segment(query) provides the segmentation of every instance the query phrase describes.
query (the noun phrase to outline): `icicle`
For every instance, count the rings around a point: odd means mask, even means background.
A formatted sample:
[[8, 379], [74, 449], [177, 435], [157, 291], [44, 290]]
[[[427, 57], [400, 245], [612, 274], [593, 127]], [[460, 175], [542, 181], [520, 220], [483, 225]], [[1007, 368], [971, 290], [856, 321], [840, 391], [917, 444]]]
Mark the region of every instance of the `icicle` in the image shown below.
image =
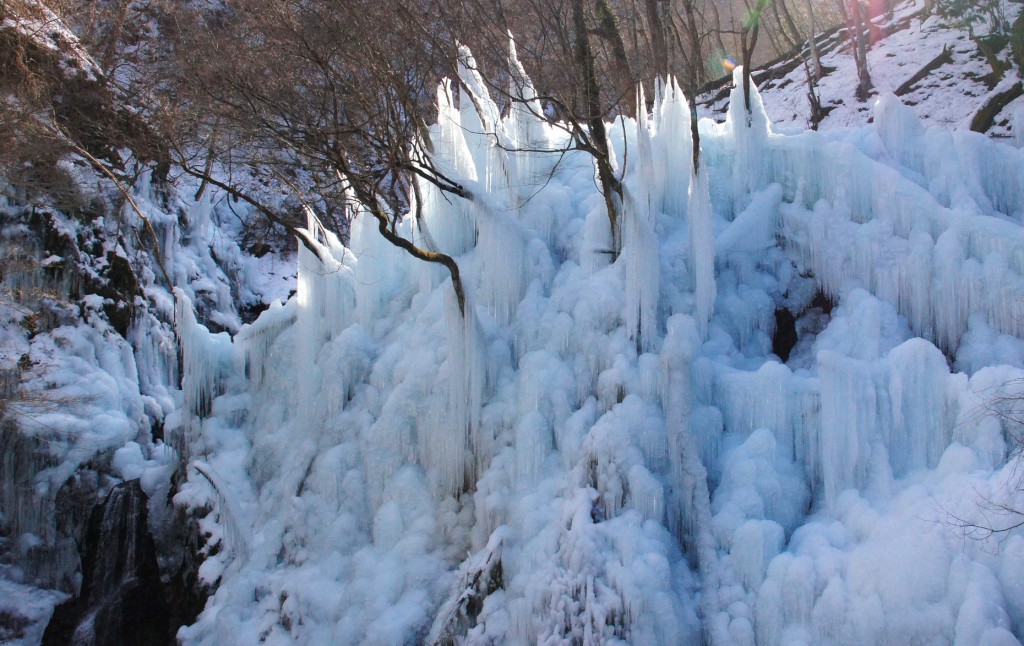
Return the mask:
[[773, 432], [777, 440], [796, 461], [805, 464], [811, 471], [816, 457], [814, 439], [817, 433], [819, 401], [816, 380], [796, 375], [785, 365], [772, 361], [763, 364], [758, 370], [750, 372], [721, 367], [715, 378], [714, 397], [722, 414], [726, 431], [745, 434], [760, 428], [767, 428]]
[[903, 105], [895, 95], [887, 92], [880, 95], [873, 105], [874, 126], [888, 152], [896, 162], [913, 170], [919, 172], [923, 165], [921, 138], [925, 130], [913, 110]]
[[655, 164], [655, 186], [660, 188], [660, 192], [654, 194], [661, 198], [660, 209], [671, 216], [686, 217], [688, 205], [688, 196], [692, 174], [692, 142], [690, 108], [682, 92], [674, 78], [670, 78], [664, 89], [664, 95], [660, 102], [656, 101], [656, 116], [657, 131], [654, 141], [656, 158], [659, 162]]
[[821, 377], [821, 401], [820, 464], [825, 500], [832, 504], [842, 490], [866, 484], [868, 466], [871, 452], [870, 439], [878, 434], [879, 408], [878, 395], [875, 385], [877, 381], [872, 364], [850, 359], [828, 350], [818, 353], [819, 370]]
[[643, 518], [660, 524], [664, 522], [665, 503], [664, 498], [664, 485], [643, 465], [635, 464], [627, 471], [627, 479], [629, 494], [629, 503], [632, 508], [640, 512]]
[[697, 433], [709, 430], [701, 427], [705, 420], [694, 414], [695, 389], [691, 381], [693, 374], [692, 360], [699, 350], [701, 341], [694, 318], [684, 315], [677, 315], [669, 318], [662, 354], [666, 385], [662, 406], [665, 412], [670, 476], [670, 492], [666, 507], [667, 526], [685, 547], [692, 567], [700, 572], [706, 591], [701, 604], [709, 616], [718, 609], [720, 575], [716, 566], [717, 560], [715, 540], [711, 533], [712, 519], [707, 474], [697, 443]]
[[625, 308], [623, 316], [628, 333], [641, 351], [651, 349], [657, 337], [658, 327], [657, 315], [660, 292], [660, 257], [657, 237], [654, 230], [655, 198], [652, 189], [655, 168], [646, 110], [642, 84], [638, 89], [638, 106], [633, 130], [634, 150], [629, 153], [634, 162], [635, 171], [629, 177], [629, 187], [625, 190], [620, 217], [622, 247], [619, 261], [625, 266]]
[[[140, 391], [152, 395], [170, 388], [175, 388], [178, 375], [178, 359], [173, 330], [163, 324], [150, 312], [135, 319], [129, 334], [129, 339], [133, 346], [139, 373]], [[174, 405], [166, 401], [166, 410], [171, 410]]]
[[[297, 375], [301, 409], [315, 421], [323, 413], [322, 402], [317, 396], [324, 370], [332, 367], [320, 365], [319, 357], [322, 347], [351, 323], [356, 305], [352, 274], [355, 259], [341, 244], [333, 233], [325, 229], [312, 211], [307, 208], [307, 228], [303, 231], [305, 243], [300, 243], [298, 257], [299, 265], [296, 300], [296, 325], [298, 332], [298, 356], [301, 369]], [[316, 424], [312, 423], [304, 426], [310, 432], [314, 432]]]
[[785, 542], [785, 535], [782, 526], [771, 520], [752, 520], [745, 521], [732, 536], [730, 556], [734, 566], [745, 588], [749, 590], [757, 590], [763, 583], [768, 565], [773, 558], [780, 553]]
[[945, 359], [937, 348], [923, 339], [912, 339], [893, 349], [887, 359], [889, 370], [887, 389], [892, 420], [888, 427], [887, 445], [894, 476], [901, 477], [915, 469], [934, 467], [950, 441], [953, 421], [947, 399], [949, 372]]
[[690, 385], [691, 375], [690, 364], [699, 347], [700, 341], [693, 318], [683, 315], [675, 315], [667, 321], [667, 331], [661, 355], [666, 376], [666, 392], [662, 401], [666, 419], [666, 427], [674, 500], [668, 515], [668, 526], [678, 538], [690, 532], [692, 522], [684, 522], [685, 518], [692, 518], [693, 509], [688, 503], [693, 496], [690, 492], [697, 480], [690, 471], [700, 460], [694, 441], [691, 425], [691, 414], [694, 400]]
[[552, 450], [552, 429], [546, 419], [538, 412], [534, 411], [521, 417], [515, 428], [515, 438], [514, 442], [516, 463], [516, 480], [518, 485], [530, 484], [540, 472], [545, 460]]
[[383, 313], [385, 309], [401, 292], [408, 274], [409, 256], [386, 240], [379, 232], [376, 219], [364, 210], [357, 210], [351, 222], [349, 249], [357, 260], [352, 272], [352, 281], [356, 303], [355, 320], [368, 327]]
[[526, 247], [522, 233], [516, 223], [503, 213], [494, 211], [482, 202], [484, 195], [474, 202], [480, 234], [477, 249], [480, 266], [481, 297], [492, 311], [498, 321], [506, 325], [511, 322], [513, 314], [521, 299], [527, 282], [526, 269]]
[[485, 132], [489, 134], [497, 134], [501, 124], [500, 111], [491, 98], [476, 62], [469, 49], [463, 45], [459, 45], [458, 52], [458, 75], [460, 80], [471, 95]]
[[[417, 176], [419, 192], [422, 197], [421, 218], [416, 222], [422, 236], [431, 242], [429, 249], [451, 255], [462, 255], [475, 244], [476, 231], [472, 208], [465, 199], [444, 192], [433, 183]], [[461, 112], [455, 108], [450, 81], [446, 78], [438, 85], [437, 96], [439, 118], [438, 124], [432, 128], [431, 137], [432, 148], [430, 156], [442, 174], [456, 182], [472, 182], [478, 179], [478, 165], [468, 145], [461, 122]]]
[[[624, 321], [630, 337], [636, 340], [639, 348], [646, 350], [653, 348], [658, 335], [658, 303], [660, 291], [660, 262], [658, 241], [653, 229], [653, 218], [649, 211], [627, 193], [622, 214], [623, 245], [620, 260], [625, 270], [625, 302]], [[640, 150], [641, 155], [646, 151]]]
[[[499, 204], [510, 197], [508, 192], [512, 171], [506, 150], [515, 147], [509, 143], [509, 135], [505, 130], [500, 111], [488, 92], [486, 84], [478, 70], [476, 62], [467, 47], [459, 46], [458, 75], [464, 91], [461, 112], [466, 118], [465, 127], [472, 129], [479, 125], [480, 136], [472, 136], [470, 149], [477, 168], [477, 178], [483, 185], [485, 191]], [[467, 114], [471, 109], [475, 112], [475, 116]]]
[[236, 335], [234, 340], [238, 370], [249, 378], [252, 389], [257, 391], [262, 385], [274, 358], [271, 353], [271, 347], [284, 330], [295, 324], [296, 300], [289, 300], [285, 306], [275, 300], [270, 306], [255, 322], [243, 326]]
[[543, 183], [542, 174], [548, 153], [542, 152], [548, 149], [547, 123], [543, 119], [543, 107], [538, 99], [533, 85], [517, 56], [515, 43], [509, 33], [509, 58], [510, 80], [509, 95], [511, 102], [505, 130], [508, 137], [509, 148], [514, 151], [508, 154], [515, 169], [510, 181], [515, 194], [510, 196], [513, 206], [518, 206], [534, 194]]
[[708, 182], [708, 175], [705, 164], [701, 163], [690, 183], [689, 205], [687, 210], [688, 216], [690, 263], [690, 272], [693, 277], [693, 286], [695, 298], [695, 310], [694, 315], [700, 335], [704, 337], [707, 333], [707, 327], [713, 312], [717, 291], [715, 281], [715, 258], [711, 203]]
[[756, 86], [752, 83], [750, 89], [750, 113], [746, 111], [743, 84], [743, 66], [737, 66], [733, 73], [733, 87], [726, 119], [726, 131], [731, 136], [735, 149], [735, 157], [733, 167], [733, 197], [734, 211], [746, 206], [748, 195], [766, 185], [769, 168], [766, 157], [767, 140], [770, 129], [769, 120]]
[[1017, 106], [1012, 114], [1011, 129], [1013, 136], [1013, 141], [1016, 148], [1020, 149], [1024, 149], [1024, 106]]
[[224, 380], [235, 372], [233, 341], [228, 333], [212, 334], [196, 320], [189, 297], [179, 288], [174, 288], [176, 329], [182, 350], [182, 387], [185, 397], [186, 407], [195, 415], [204, 416], [209, 412], [213, 399], [223, 392]]
[[244, 562], [250, 555], [250, 549], [249, 538], [253, 532], [252, 524], [231, 495], [231, 491], [209, 465], [204, 462], [197, 460], [192, 462], [190, 466], [196, 470], [211, 486], [215, 493], [221, 523], [226, 531], [226, 537], [227, 548], [231, 550], [234, 557]]
[[652, 214], [656, 211], [654, 200], [658, 201], [660, 207], [661, 195], [658, 191], [662, 188], [655, 185], [655, 162], [646, 108], [646, 100], [642, 83], [637, 88], [637, 110], [633, 124], [633, 136], [634, 150], [630, 153], [636, 170], [633, 172], [634, 182], [633, 197], [640, 210], [645, 213]]
[[462, 121], [462, 111], [456, 107], [450, 79], [445, 78], [438, 85], [437, 92], [438, 124], [439, 137], [432, 141], [432, 159], [443, 174], [456, 179], [477, 180], [477, 171], [470, 154]]
[[483, 333], [475, 314], [471, 300], [467, 297], [465, 315], [460, 313], [453, 290], [447, 289], [445, 295], [445, 313], [448, 335], [448, 409], [451, 413], [439, 431], [444, 436], [443, 445], [434, 447], [432, 462], [438, 466], [441, 487], [446, 491], [458, 495], [466, 481], [476, 482], [476, 459], [482, 459], [487, 445], [481, 435], [481, 414], [486, 378], [486, 350]]
[[671, 79], [666, 79], [659, 76], [655, 78], [654, 85], [655, 92], [652, 113], [655, 119], [657, 126], [657, 131], [661, 132], [661, 125], [660, 121], [666, 92], [666, 82], [671, 82]]
[[818, 356], [821, 385], [820, 471], [826, 500], [831, 503], [846, 488], [867, 486], [874, 446], [884, 447], [894, 476], [901, 477], [916, 469], [934, 467], [950, 440], [955, 419], [948, 396], [949, 371], [943, 356], [937, 348], [923, 339], [911, 339], [890, 351], [883, 360], [862, 360], [845, 357], [831, 351], [821, 351]]

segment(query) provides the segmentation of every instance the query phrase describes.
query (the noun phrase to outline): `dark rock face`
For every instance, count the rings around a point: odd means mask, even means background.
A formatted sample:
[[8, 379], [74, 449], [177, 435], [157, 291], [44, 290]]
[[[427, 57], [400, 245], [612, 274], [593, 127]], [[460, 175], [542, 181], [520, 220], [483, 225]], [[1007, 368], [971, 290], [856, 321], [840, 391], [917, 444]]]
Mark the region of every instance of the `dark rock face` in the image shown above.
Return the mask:
[[775, 330], [772, 340], [772, 352], [784, 362], [788, 361], [790, 354], [798, 339], [796, 327], [796, 318], [790, 310], [786, 308], [777, 308], [775, 311]]
[[26, 629], [30, 623], [29, 619], [21, 615], [0, 609], [0, 642], [5, 642], [24, 638], [26, 634]]
[[138, 281], [128, 260], [109, 250], [106, 255], [107, 267], [105, 274], [106, 284], [95, 285], [95, 292], [110, 300], [104, 304], [104, 311], [115, 330], [124, 337], [128, 338], [128, 332], [134, 317], [134, 298], [142, 293]]
[[137, 479], [116, 485], [102, 504], [95, 507], [90, 517], [83, 553], [83, 581], [80, 596], [56, 608], [42, 640], [44, 645], [123, 646], [166, 644], [169, 640], [169, 620], [158, 569], [155, 546], [147, 524], [147, 498]]
[[[772, 352], [784, 363], [789, 362], [795, 348], [799, 355], [801, 348], [796, 347], [805, 339], [811, 340], [827, 326], [832, 311], [836, 304], [825, 292], [818, 290], [809, 304], [792, 309], [786, 306], [777, 307], [774, 314], [775, 326], [772, 338]], [[808, 350], [804, 346], [803, 351]]]
[[[200, 528], [197, 520], [206, 513], [193, 514], [183, 508], [177, 507], [169, 514], [162, 528], [156, 531], [155, 538], [164, 584], [164, 596], [168, 604], [169, 627], [168, 643], [176, 643], [175, 636], [179, 627], [194, 624], [205, 606], [212, 588], [200, 579], [199, 570], [205, 558], [206, 536]], [[172, 478], [172, 488], [168, 495], [168, 505], [185, 480], [184, 469], [179, 469]]]

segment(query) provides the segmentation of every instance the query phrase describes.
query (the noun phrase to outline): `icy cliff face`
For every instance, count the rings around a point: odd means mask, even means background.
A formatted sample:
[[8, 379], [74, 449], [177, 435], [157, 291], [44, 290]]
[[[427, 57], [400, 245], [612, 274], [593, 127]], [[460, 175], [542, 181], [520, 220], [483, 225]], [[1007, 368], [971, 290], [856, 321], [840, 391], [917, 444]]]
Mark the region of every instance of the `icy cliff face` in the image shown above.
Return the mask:
[[[186, 547], [173, 544], [186, 533], [168, 500], [172, 475], [184, 455], [165, 442], [163, 430], [183, 405], [174, 327], [174, 300], [148, 248], [154, 243], [133, 209], [116, 209], [121, 197], [114, 187], [68, 160], [59, 163], [73, 181], [79, 206], [73, 209], [26, 198], [16, 186], [6, 186], [0, 205], [4, 226], [0, 232], [0, 377], [5, 416], [0, 438], [0, 640], [29, 644], [40, 642], [51, 608], [65, 596], [81, 593], [89, 514], [120, 481], [137, 480], [149, 498], [147, 520], [158, 541], [162, 573], [175, 575]], [[271, 258], [257, 259], [243, 252], [232, 230], [238, 220], [221, 201], [182, 199], [188, 188], [153, 187], [145, 173], [133, 187], [134, 200], [153, 223], [169, 274], [200, 312], [206, 325], [235, 330], [242, 324], [238, 306], [259, 304], [265, 293], [280, 294], [278, 278], [263, 273]], [[118, 641], [116, 630], [107, 639]]]
[[[609, 129], [626, 188], [622, 254], [612, 263], [606, 213], [587, 156], [510, 152], [520, 140], [561, 152], [567, 141], [530, 110], [502, 116], [467, 65], [462, 79], [480, 111], [442, 85], [433, 142], [439, 165], [475, 189], [473, 202], [447, 200], [424, 185], [423, 220], [406, 223], [403, 235], [456, 256], [467, 283], [468, 308], [460, 317], [447, 278], [388, 247], [358, 211], [347, 248], [309, 219], [313, 250], [300, 247], [298, 293], [232, 336], [210, 334], [193, 318], [186, 294], [178, 294], [187, 409], [168, 430], [195, 458], [177, 503], [210, 511], [203, 522], [214, 546], [201, 574], [220, 586], [196, 624], [178, 633], [185, 643], [405, 643], [414, 641], [484, 643], [691, 643], [703, 635], [713, 643], [1014, 643], [1024, 632], [1024, 537], [1011, 532], [1004, 542], [963, 540], [964, 523], [1000, 527], [1018, 518], [986, 515], [989, 504], [1022, 509], [1012, 409], [1024, 376], [1024, 155], [977, 135], [926, 129], [891, 95], [878, 99], [873, 125], [859, 129], [790, 135], [775, 134], [756, 96], [749, 116], [736, 89], [726, 123], [700, 122], [702, 164], [692, 169], [687, 106], [673, 83], [659, 89], [654, 110]], [[771, 354], [776, 308], [792, 312], [799, 337], [787, 364]]]

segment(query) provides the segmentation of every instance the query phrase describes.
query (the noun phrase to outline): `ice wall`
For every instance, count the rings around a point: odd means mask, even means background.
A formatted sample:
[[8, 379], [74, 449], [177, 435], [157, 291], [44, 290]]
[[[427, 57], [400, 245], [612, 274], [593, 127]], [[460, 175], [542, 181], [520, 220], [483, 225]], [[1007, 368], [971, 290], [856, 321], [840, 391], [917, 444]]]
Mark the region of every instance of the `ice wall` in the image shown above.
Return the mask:
[[[467, 311], [460, 313], [445, 273], [413, 262], [375, 235], [375, 222], [357, 206], [347, 247], [310, 218], [299, 260], [299, 293], [231, 338], [208, 334], [181, 309], [187, 394], [203, 456], [178, 502], [211, 510], [203, 522], [225, 547], [204, 573], [221, 584], [198, 623], [180, 633], [185, 643], [399, 643], [413, 641], [480, 643], [852, 643], [1015, 639], [1024, 625], [1015, 582], [1024, 561], [1024, 542], [1014, 535], [1004, 557], [957, 538], [955, 519], [985, 522], [973, 489], [1016, 509], [1020, 492], [999, 483], [1014, 466], [1012, 416], [992, 414], [985, 401], [1013, 401], [1011, 384], [1024, 375], [1020, 322], [1022, 254], [1020, 150], [979, 139], [925, 130], [890, 96], [877, 102], [875, 124], [859, 131], [774, 134], [756, 95], [747, 113], [738, 87], [726, 124], [701, 123], [700, 165], [694, 170], [688, 108], [674, 80], [657, 85], [654, 112], [621, 119], [609, 132], [624, 181], [622, 253], [608, 254], [611, 237], [590, 158], [556, 135], [512, 49], [509, 109], [500, 111], [466, 51], [461, 52], [458, 98], [447, 81], [438, 89], [439, 123], [431, 129], [432, 155], [474, 197], [466, 201], [421, 184], [425, 199], [399, 227], [400, 234], [455, 256], [465, 282]], [[791, 310], [800, 339], [787, 366], [771, 353], [776, 309]], [[993, 386], [1009, 396], [986, 400]], [[999, 351], [981, 348], [997, 336]]]

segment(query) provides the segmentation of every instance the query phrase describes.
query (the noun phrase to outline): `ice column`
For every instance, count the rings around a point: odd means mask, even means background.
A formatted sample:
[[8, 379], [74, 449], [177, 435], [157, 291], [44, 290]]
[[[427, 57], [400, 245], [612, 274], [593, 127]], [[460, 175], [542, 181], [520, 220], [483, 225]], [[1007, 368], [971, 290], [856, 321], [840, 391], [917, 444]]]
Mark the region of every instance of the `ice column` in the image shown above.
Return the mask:
[[475, 470], [477, 461], [482, 459], [488, 448], [480, 435], [481, 423], [480, 417], [486, 383], [486, 347], [483, 334], [471, 302], [467, 297], [465, 314], [460, 313], [453, 289], [446, 289], [445, 308], [448, 339], [448, 422], [449, 428], [440, 430], [442, 442], [432, 448], [432, 463], [438, 466], [442, 489], [454, 494], [459, 493], [465, 481], [476, 482]]
[[458, 75], [463, 89], [460, 113], [465, 120], [464, 127], [469, 150], [477, 171], [476, 178], [483, 186], [484, 190], [493, 196], [506, 195], [509, 182], [509, 163], [504, 148], [508, 148], [508, 136], [505, 132], [499, 108], [490, 96], [485, 83], [477, 68], [475, 60], [467, 48], [462, 45], [459, 49]]
[[196, 415], [204, 415], [208, 412], [213, 399], [222, 392], [224, 380], [235, 371], [234, 350], [230, 335], [226, 332], [212, 334], [196, 320], [190, 298], [179, 288], [174, 288], [177, 331], [182, 353], [182, 388], [187, 409]]
[[[416, 223], [431, 250], [451, 255], [460, 255], [471, 248], [475, 242], [476, 232], [472, 209], [466, 200], [447, 194], [431, 182], [417, 178], [423, 201], [422, 218]], [[431, 128], [432, 160], [440, 173], [456, 182], [477, 180], [477, 170], [474, 158], [465, 139], [461, 122], [461, 112], [455, 107], [450, 80], [444, 79], [437, 89], [438, 112], [438, 124]]]
[[714, 235], [712, 225], [712, 212], [707, 169], [702, 161], [691, 179], [689, 197], [688, 218], [690, 256], [690, 264], [695, 300], [694, 316], [702, 339], [707, 333], [707, 327], [713, 313], [716, 295]]
[[399, 293], [408, 274], [410, 256], [386, 240], [379, 232], [377, 220], [364, 209], [353, 209], [355, 213], [350, 230], [349, 250], [357, 259], [352, 275], [356, 302], [355, 319], [367, 327], [381, 316], [386, 305]]
[[818, 354], [821, 393], [820, 456], [820, 474], [826, 501], [830, 503], [846, 488], [868, 486], [872, 460], [883, 448], [894, 477], [902, 477], [914, 470], [935, 466], [951, 439], [955, 413], [949, 385], [950, 374], [944, 357], [936, 347], [923, 339], [914, 338], [892, 349], [882, 360], [859, 360], [831, 351], [823, 351]]
[[733, 141], [735, 148], [735, 157], [733, 165], [733, 208], [737, 212], [746, 206], [750, 194], [766, 184], [769, 173], [769, 159], [767, 142], [770, 126], [760, 95], [752, 81], [750, 89], [750, 110], [748, 114], [745, 105], [743, 87], [743, 67], [738, 65], [733, 74], [734, 89], [731, 94], [726, 121], [726, 131]]
[[333, 233], [325, 229], [311, 210], [307, 210], [307, 228], [303, 231], [304, 241], [299, 245], [296, 305], [296, 325], [299, 334], [297, 354], [301, 368], [296, 376], [301, 407], [311, 419], [306, 428], [313, 432], [321, 406], [318, 396], [321, 384], [322, 368], [319, 364], [320, 351], [326, 343], [351, 323], [356, 304], [351, 273], [356, 261]]
[[506, 213], [493, 210], [483, 203], [485, 196], [478, 196], [474, 204], [478, 214], [476, 218], [479, 229], [477, 251], [480, 267], [481, 298], [485, 301], [498, 321], [508, 325], [521, 298], [526, 282], [526, 247], [520, 227]]
[[543, 185], [541, 156], [547, 148], [546, 123], [542, 120], [543, 110], [533, 85], [518, 58], [514, 41], [510, 37], [509, 50], [509, 68], [511, 73], [509, 93], [511, 103], [507, 120], [506, 132], [512, 151], [510, 155], [514, 170], [510, 198], [515, 206], [520, 205]]
[[690, 108], [682, 92], [674, 78], [670, 78], [664, 89], [664, 96], [656, 105], [655, 119], [656, 127], [656, 134], [654, 138], [656, 160], [662, 163], [655, 163], [656, 185], [662, 189], [658, 194], [663, 195], [661, 209], [667, 214], [673, 216], [681, 216], [686, 214], [692, 167], [692, 138], [690, 126]]
[[642, 349], [650, 349], [658, 333], [657, 313], [660, 290], [660, 268], [658, 240], [654, 230], [654, 202], [657, 198], [653, 196], [650, 187], [653, 176], [652, 148], [641, 89], [636, 124], [636, 137], [637, 179], [635, 193], [627, 192], [623, 201], [622, 226], [623, 245], [621, 259], [625, 267], [625, 305], [624, 319], [630, 335]]

